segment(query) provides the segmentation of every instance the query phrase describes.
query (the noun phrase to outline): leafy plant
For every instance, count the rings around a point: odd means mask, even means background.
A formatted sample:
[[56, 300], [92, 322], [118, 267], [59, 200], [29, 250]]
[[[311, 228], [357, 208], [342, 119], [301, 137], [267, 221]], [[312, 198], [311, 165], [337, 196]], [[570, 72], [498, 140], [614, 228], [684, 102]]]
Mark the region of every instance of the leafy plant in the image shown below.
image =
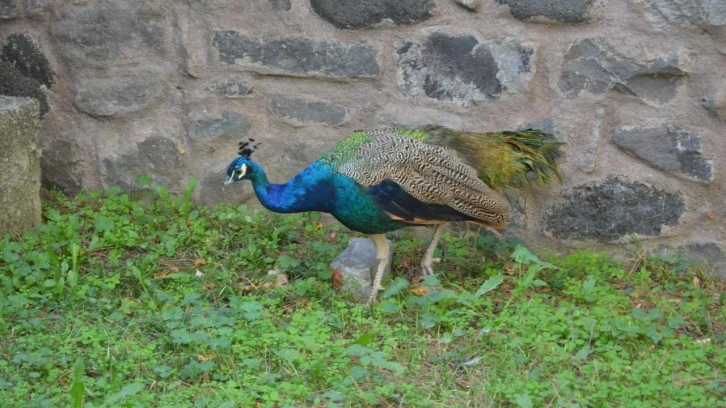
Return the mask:
[[[435, 276], [418, 279], [418, 263], [426, 243], [406, 230], [395, 238], [394, 277], [386, 283], [378, 304], [367, 310], [331, 287], [329, 263], [346, 245], [349, 233], [320, 214], [282, 216], [252, 211], [244, 206], [219, 205], [213, 209], [197, 206], [191, 200], [196, 182], [191, 181], [180, 195], [140, 178], [136, 193], [113, 188], [103, 192], [86, 192], [72, 199], [53, 192], [44, 206], [44, 224], [20, 238], [1, 237], [0, 246], [0, 406], [395, 406], [613, 406], [651, 406], [666, 401], [675, 406], [717, 407], [726, 390], [724, 340], [724, 285], [699, 273], [697, 267], [675, 258], [664, 261], [644, 256], [623, 264], [604, 254], [581, 250], [562, 257], [536, 255], [515, 239], [504, 240], [467, 231], [444, 234], [438, 255], [447, 258]], [[277, 275], [284, 274], [290, 283], [277, 285]]]

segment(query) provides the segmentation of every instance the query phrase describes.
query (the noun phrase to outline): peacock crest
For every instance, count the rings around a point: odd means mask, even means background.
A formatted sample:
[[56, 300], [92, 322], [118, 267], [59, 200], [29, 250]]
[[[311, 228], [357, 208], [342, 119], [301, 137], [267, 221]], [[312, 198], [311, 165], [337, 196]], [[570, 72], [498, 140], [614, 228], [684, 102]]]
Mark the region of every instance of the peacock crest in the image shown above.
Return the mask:
[[260, 143], [254, 144], [255, 139], [249, 137], [248, 141], [244, 141], [239, 143], [238, 148], [238, 153], [240, 157], [250, 158], [252, 153], [260, 146]]

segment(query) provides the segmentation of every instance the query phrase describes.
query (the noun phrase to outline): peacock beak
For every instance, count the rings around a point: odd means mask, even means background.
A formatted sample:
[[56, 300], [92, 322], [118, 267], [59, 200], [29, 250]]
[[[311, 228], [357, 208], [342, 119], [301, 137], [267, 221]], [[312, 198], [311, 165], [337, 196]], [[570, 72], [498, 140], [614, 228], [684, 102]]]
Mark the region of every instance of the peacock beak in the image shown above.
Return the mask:
[[230, 184], [234, 181], [232, 177], [233, 176], [226, 176], [224, 183], [224, 186], [226, 186]]

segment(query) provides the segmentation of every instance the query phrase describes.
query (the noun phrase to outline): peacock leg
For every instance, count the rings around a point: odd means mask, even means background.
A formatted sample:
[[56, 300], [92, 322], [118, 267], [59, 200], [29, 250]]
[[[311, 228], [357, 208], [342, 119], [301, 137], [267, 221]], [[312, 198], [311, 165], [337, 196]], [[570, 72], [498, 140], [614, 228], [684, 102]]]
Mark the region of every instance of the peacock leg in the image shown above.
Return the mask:
[[389, 247], [387, 238], [382, 234], [374, 234], [369, 236], [375, 245], [376, 249], [377, 267], [371, 288], [371, 292], [365, 305], [370, 305], [377, 298], [377, 294], [381, 287], [381, 282], [389, 260]]
[[437, 246], [439, 240], [444, 230], [444, 223], [436, 225], [430, 244], [426, 252], [421, 264], [422, 270], [422, 275], [433, 275], [434, 273], [432, 266], [433, 262], [438, 262], [441, 260], [438, 258], [433, 258], [434, 252]]

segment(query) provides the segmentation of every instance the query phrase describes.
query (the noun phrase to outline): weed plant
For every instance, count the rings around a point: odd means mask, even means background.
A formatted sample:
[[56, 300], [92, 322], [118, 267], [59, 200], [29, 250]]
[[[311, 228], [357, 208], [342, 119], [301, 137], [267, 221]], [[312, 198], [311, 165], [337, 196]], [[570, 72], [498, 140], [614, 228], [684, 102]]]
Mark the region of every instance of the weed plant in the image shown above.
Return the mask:
[[[0, 406], [59, 407], [227, 407], [358, 406], [477, 407], [722, 406], [726, 389], [724, 341], [724, 286], [696, 269], [639, 255], [625, 266], [603, 254], [583, 250], [563, 257], [537, 257], [515, 240], [470, 234], [444, 235], [438, 274], [420, 281], [415, 277], [424, 243], [406, 231], [395, 239], [394, 275], [370, 310], [332, 287], [329, 263], [345, 246], [351, 233], [335, 224], [326, 225], [317, 214], [285, 215], [249, 211], [243, 206], [220, 205], [213, 209], [192, 205], [193, 181], [181, 195], [173, 195], [161, 187], [148, 187], [144, 193], [127, 194], [118, 189], [82, 194], [71, 200], [55, 192], [45, 201], [43, 225], [19, 237], [3, 237], [0, 247]], [[291, 281], [277, 286], [269, 270], [283, 271]]]

